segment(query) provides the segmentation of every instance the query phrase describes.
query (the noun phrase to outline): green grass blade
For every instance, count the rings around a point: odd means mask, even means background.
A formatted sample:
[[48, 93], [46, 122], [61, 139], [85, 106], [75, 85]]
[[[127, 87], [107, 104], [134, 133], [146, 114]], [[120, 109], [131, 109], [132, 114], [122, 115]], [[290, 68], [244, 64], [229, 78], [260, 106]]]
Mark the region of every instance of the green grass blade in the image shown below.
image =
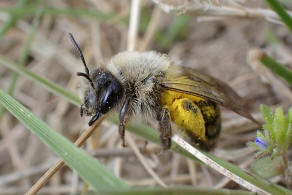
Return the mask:
[[[19, 60], [19, 64], [20, 66], [24, 66], [27, 62], [32, 41], [36, 33], [38, 26], [39, 26], [42, 14], [42, 12], [40, 9], [36, 14], [35, 18], [34, 18], [32, 27], [29, 32], [22, 52]], [[19, 76], [18, 73], [14, 73], [11, 80], [10, 84], [7, 91], [9, 95], [12, 95], [14, 91], [17, 81]], [[5, 112], [5, 111], [4, 107], [0, 107], [0, 123], [1, 121], [3, 116]], [[0, 40], [1, 38], [1, 30], [0, 32]], [[22, 0], [21, 2], [23, 2]]]
[[50, 7], [46, 7], [44, 11], [46, 13], [44, 14], [57, 15], [63, 15], [80, 16], [85, 16], [93, 18], [104, 21], [111, 19], [116, 15], [112, 14], [106, 14], [102, 12], [99, 10], [78, 9], [70, 8], [64, 8]]
[[[109, 189], [101, 191], [100, 192], [101, 194], [106, 195], [153, 195], [157, 194], [162, 195], [179, 195], [177, 194], [186, 195], [193, 195], [197, 194], [200, 195], [204, 194], [209, 195], [251, 195], [255, 193], [253, 193], [241, 190], [233, 190], [221, 189], [217, 189], [190, 187], [185, 186], [183, 187], [173, 187], [163, 188], [159, 187], [145, 188], [140, 187], [127, 189]], [[90, 192], [86, 194], [88, 195], [95, 194], [94, 192], [90, 193]]]
[[272, 194], [282, 194], [291, 195], [292, 193], [292, 191], [289, 190], [283, 187], [270, 182], [260, 177], [247, 172], [242, 170], [238, 167], [228, 162], [222, 160], [208, 153], [205, 153], [206, 156], [213, 160], [226, 169], [230, 171], [234, 174], [251, 183], [261, 189]]
[[285, 80], [292, 86], [292, 71], [290, 69], [279, 63], [275, 60], [267, 55], [264, 54], [260, 59], [261, 63], [273, 72], [284, 79]]
[[280, 3], [278, 0], [266, 0], [266, 1], [273, 10], [278, 14], [281, 19], [287, 26], [290, 30], [292, 33], [292, 17], [291, 17]]
[[[2, 38], [10, 28], [14, 27], [14, 26], [19, 18], [15, 14], [9, 13], [9, 19], [1, 26], [0, 33], [0, 41]], [[28, 0], [20, 0], [16, 5], [15, 7], [14, 5], [14, 8], [19, 10], [23, 8], [22, 7], [26, 5], [27, 3], [28, 5]]]
[[[15, 73], [13, 75], [9, 86], [7, 92], [9, 95], [13, 95], [12, 94], [16, 85], [17, 79], [18, 79], [18, 75], [19, 74]], [[2, 106], [0, 106], [0, 124], [1, 122], [3, 117], [5, 113], [5, 108]]]
[[30, 71], [22, 66], [21, 66], [10, 61], [1, 56], [0, 57], [0, 64], [1, 64], [14, 71], [21, 75], [22, 75], [36, 82], [36, 83], [40, 83], [43, 86], [49, 91], [68, 100], [71, 103], [78, 106], [81, 104], [80, 99], [75, 95], [70, 92], [64, 88], [55, 84], [52, 82]]
[[0, 89], [0, 103], [20, 121], [33, 133], [37, 136], [55, 152], [61, 157], [68, 166], [77, 171], [81, 178], [92, 186], [95, 190], [102, 189], [106, 189], [112, 187], [119, 188], [123, 188], [127, 187], [125, 183], [119, 178], [115, 176], [93, 158], [85, 153], [84, 151], [77, 147], [50, 127], [44, 122], [37, 117], [26, 108], [6, 93]]
[[[67, 7], [62, 8], [56, 7], [44, 7], [43, 10], [44, 14], [52, 15], [54, 16], [61, 15], [65, 15], [77, 17], [85, 16], [86, 17], [99, 20], [101, 21], [105, 21], [111, 19], [116, 15], [114, 14], [108, 14], [104, 13], [99, 10], [95, 9], [95, 10], [82, 9], [78, 9]], [[34, 5], [29, 5], [27, 6], [21, 7], [21, 10], [17, 7], [4, 8], [0, 8], [0, 12], [4, 12], [18, 17], [18, 18], [22, 18], [35, 15], [37, 11], [37, 7]]]
[[6, 33], [7, 33], [10, 28], [14, 27], [15, 23], [16, 23], [17, 19], [15, 16], [9, 15], [9, 19], [3, 24], [1, 25], [0, 34], [0, 41]]
[[184, 30], [186, 30], [186, 27], [191, 17], [186, 15], [183, 15], [176, 17], [171, 25], [168, 30], [167, 33], [162, 35], [164, 38], [163, 47], [165, 48], [169, 48], [171, 47], [171, 43], [178, 37], [179, 37], [180, 33]]

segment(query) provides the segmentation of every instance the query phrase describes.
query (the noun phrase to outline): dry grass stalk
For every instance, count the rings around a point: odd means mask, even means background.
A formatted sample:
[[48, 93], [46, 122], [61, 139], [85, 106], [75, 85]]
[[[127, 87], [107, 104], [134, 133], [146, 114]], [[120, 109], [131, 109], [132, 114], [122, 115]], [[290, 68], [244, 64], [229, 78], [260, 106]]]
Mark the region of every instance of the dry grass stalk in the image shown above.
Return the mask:
[[137, 157], [145, 169], [157, 183], [163, 187], [167, 187], [167, 186], [161, 179], [152, 169], [149, 164], [139, 150], [137, 145], [134, 141], [131, 135], [129, 133], [127, 136], [127, 141]]
[[[46, 172], [30, 189], [26, 194], [29, 195], [33, 195], [37, 193], [49, 180], [64, 164], [64, 160], [60, 160]], [[96, 121], [94, 125], [91, 126], [82, 133], [75, 142], [74, 144], [79, 147], [84, 144], [84, 143], [91, 135], [95, 130], [101, 123], [104, 120], [105, 116], [102, 116], [101, 118]]]
[[[214, 17], [218, 17], [219, 19], [244, 18], [258, 18], [265, 19], [270, 22], [281, 23], [278, 16], [272, 11], [267, 9], [257, 8], [251, 8], [245, 7], [237, 3], [236, 4], [228, 3], [223, 1], [215, 3], [211, 1], [205, 2], [207, 1], [193, 0], [195, 1], [183, 0], [170, 0], [172, 1], [164, 0], [153, 0], [153, 2], [159, 5], [164, 11], [168, 13], [173, 11], [179, 14], [183, 14], [197, 16], [205, 16], [212, 17], [212, 20], [217, 19]], [[292, 16], [291, 12], [290, 13]]]
[[259, 194], [269, 194], [269, 193], [261, 189], [238, 176], [234, 174], [220, 165], [216, 163], [216, 162], [209, 158], [205, 155], [195, 148], [193, 147], [177, 135], [174, 135], [172, 139], [175, 142], [180, 146], [186, 150], [197, 158], [201, 160], [205, 164], [209, 166], [218, 172], [224, 175], [237, 183], [253, 192], [255, 192]]
[[130, 22], [128, 34], [128, 39], [127, 50], [131, 51], [135, 50], [135, 48], [137, 45], [137, 38], [138, 28], [140, 16], [140, 8], [141, 0], [132, 0], [131, 7]]
[[161, 19], [161, 18], [163, 14], [161, 10], [158, 6], [156, 6], [153, 11], [151, 18], [151, 20], [149, 24], [143, 39], [142, 38], [141, 44], [139, 48], [140, 51], [144, 51], [148, 49], [154, 37], [156, 31], [159, 26]]

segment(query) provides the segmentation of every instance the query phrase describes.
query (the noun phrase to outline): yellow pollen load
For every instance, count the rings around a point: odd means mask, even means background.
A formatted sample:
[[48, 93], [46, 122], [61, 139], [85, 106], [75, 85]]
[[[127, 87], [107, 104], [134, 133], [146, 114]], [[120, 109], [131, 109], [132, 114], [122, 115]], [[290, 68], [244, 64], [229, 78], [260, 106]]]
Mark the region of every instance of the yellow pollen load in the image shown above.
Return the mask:
[[[207, 140], [205, 132], [206, 132], [205, 126], [205, 122], [203, 116], [203, 115], [200, 109], [195, 103], [195, 102], [204, 101], [205, 99], [195, 96], [181, 93], [173, 91], [169, 91], [167, 90], [162, 92], [161, 97], [161, 102], [163, 106], [168, 108], [172, 121], [181, 128], [186, 131], [186, 133], [196, 136], [196, 138], [201, 140], [205, 142]], [[212, 110], [208, 108], [209, 113], [211, 114]]]
[[204, 105], [206, 106], [201, 107], [201, 111], [204, 113], [207, 118], [210, 118], [216, 116], [216, 115], [218, 111], [215, 109], [214, 108], [214, 107], [208, 105]]

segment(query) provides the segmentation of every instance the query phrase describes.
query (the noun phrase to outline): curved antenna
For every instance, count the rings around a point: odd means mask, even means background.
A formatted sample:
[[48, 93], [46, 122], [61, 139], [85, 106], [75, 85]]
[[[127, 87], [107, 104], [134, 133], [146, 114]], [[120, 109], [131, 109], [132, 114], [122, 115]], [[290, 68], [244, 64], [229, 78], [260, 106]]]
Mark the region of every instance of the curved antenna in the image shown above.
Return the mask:
[[93, 88], [94, 88], [94, 86], [89, 74], [89, 70], [85, 61], [84, 55], [83, 54], [80, 48], [74, 38], [72, 34], [70, 33], [69, 32], [69, 37], [72, 42], [73, 45], [78, 52], [82, 61], [82, 62], [84, 65], [85, 69], [85, 73], [78, 72], [77, 74], [78, 76], [82, 76], [89, 80], [90, 83]]
[[90, 84], [91, 84], [92, 88], [95, 88], [92, 81], [87, 74], [81, 72], [77, 72], [77, 76], [81, 76], [87, 78], [85, 79], [89, 80]]

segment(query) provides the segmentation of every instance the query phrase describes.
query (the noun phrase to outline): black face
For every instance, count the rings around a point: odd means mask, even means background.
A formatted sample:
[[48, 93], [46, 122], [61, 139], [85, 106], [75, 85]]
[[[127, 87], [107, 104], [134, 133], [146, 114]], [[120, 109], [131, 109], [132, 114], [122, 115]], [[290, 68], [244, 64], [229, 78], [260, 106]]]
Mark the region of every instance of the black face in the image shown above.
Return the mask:
[[112, 109], [119, 101], [123, 95], [123, 88], [121, 84], [110, 72], [98, 69], [91, 72], [89, 78], [91, 79], [93, 86], [91, 84], [85, 93], [83, 106], [82, 104], [81, 109], [81, 116], [85, 112], [89, 116], [93, 116], [88, 125], [92, 125], [94, 121], [98, 119], [101, 115], [106, 113]]
[[85, 111], [85, 114], [92, 117], [88, 124], [91, 126], [101, 115], [106, 113], [114, 107], [119, 101], [123, 95], [123, 88], [120, 82], [108, 71], [101, 69], [96, 69], [90, 73], [85, 61], [83, 54], [71, 33], [69, 33], [70, 38], [74, 46], [78, 52], [84, 65], [85, 69], [85, 73], [79, 72], [76, 75], [84, 77], [88, 80], [89, 84], [88, 88], [85, 93], [84, 101], [80, 108], [81, 117]]

